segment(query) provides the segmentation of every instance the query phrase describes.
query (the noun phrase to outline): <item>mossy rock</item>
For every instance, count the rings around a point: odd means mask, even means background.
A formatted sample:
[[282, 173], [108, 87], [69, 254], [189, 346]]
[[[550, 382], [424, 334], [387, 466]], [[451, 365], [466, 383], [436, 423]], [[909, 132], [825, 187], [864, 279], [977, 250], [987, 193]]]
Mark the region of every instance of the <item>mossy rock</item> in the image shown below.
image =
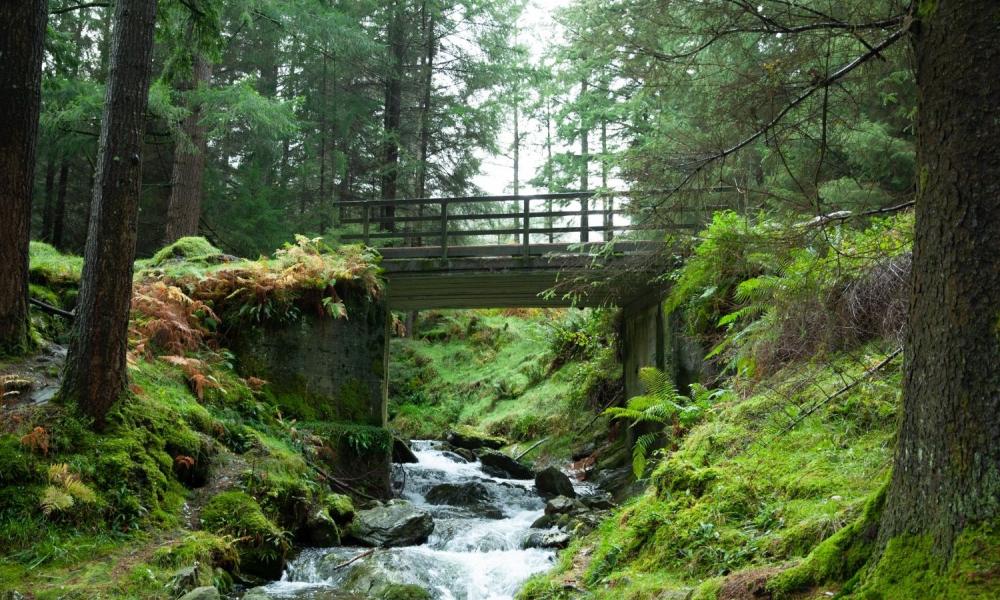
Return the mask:
[[159, 250], [147, 264], [152, 267], [160, 267], [169, 261], [183, 261], [210, 264], [216, 262], [223, 253], [206, 239], [202, 237], [183, 237]]
[[201, 519], [204, 528], [215, 533], [232, 536], [237, 539], [236, 547], [240, 557], [240, 571], [246, 573], [268, 579], [277, 579], [281, 574], [289, 546], [285, 533], [264, 514], [256, 500], [242, 491], [232, 491], [219, 494], [212, 498], [202, 510]]
[[429, 592], [420, 586], [407, 584], [390, 584], [377, 596], [378, 600], [431, 600], [432, 596]]
[[356, 512], [354, 505], [350, 497], [342, 494], [329, 494], [324, 499], [323, 503], [332, 518], [339, 524], [343, 524], [350, 523]]

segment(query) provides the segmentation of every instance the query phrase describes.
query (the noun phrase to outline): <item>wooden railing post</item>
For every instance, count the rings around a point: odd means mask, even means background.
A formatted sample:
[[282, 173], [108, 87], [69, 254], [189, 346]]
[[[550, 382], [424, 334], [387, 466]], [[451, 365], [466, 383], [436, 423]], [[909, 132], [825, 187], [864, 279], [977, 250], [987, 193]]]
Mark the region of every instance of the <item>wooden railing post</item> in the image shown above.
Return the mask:
[[448, 255], [448, 202], [441, 202], [441, 256], [446, 259]]
[[605, 241], [611, 241], [614, 237], [614, 194], [609, 194], [606, 199], [605, 227], [606, 231], [605, 236]]
[[586, 194], [580, 197], [581, 211], [581, 242], [585, 243], [589, 241], [589, 198]]
[[530, 200], [526, 198], [523, 201], [523, 253], [525, 258], [528, 258], [530, 254]]
[[365, 202], [362, 207], [363, 213], [363, 239], [365, 246], [370, 246], [370, 213], [371, 205], [367, 202]]

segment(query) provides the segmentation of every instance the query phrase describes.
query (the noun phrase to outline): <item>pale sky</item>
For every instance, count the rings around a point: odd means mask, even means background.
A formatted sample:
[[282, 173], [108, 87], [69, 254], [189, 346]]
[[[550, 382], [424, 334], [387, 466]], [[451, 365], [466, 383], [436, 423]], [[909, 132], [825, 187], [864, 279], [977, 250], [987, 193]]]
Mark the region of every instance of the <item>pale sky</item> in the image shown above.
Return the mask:
[[[554, 10], [571, 4], [572, 0], [530, 0], [520, 21], [520, 39], [531, 51], [536, 62], [540, 60], [552, 41], [560, 41], [564, 38], [561, 29], [553, 18]], [[484, 156], [481, 174], [474, 181], [489, 195], [500, 195], [513, 193], [513, 154], [510, 150], [513, 142], [513, 116], [509, 113], [500, 140], [501, 154], [496, 156]], [[521, 193], [544, 192], [525, 184], [544, 163], [544, 134], [539, 123], [522, 119], [521, 165], [520, 169]]]

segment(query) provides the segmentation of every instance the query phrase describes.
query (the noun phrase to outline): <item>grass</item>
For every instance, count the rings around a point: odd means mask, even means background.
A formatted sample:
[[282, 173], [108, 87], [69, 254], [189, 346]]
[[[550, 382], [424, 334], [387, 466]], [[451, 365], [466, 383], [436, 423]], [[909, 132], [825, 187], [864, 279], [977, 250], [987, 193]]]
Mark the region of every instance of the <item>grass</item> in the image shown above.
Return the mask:
[[[588, 551], [588, 565], [578, 578], [592, 598], [659, 598], [671, 590], [684, 593], [703, 585], [699, 594], [709, 597], [710, 582], [745, 569], [779, 565], [801, 560], [825, 540], [835, 540], [842, 528], [864, 514], [864, 506], [886, 481], [892, 450], [899, 381], [895, 371], [866, 381], [835, 402], [822, 405], [807, 417], [804, 413], [826, 397], [819, 389], [830, 393], [864, 372], [885, 350], [875, 344], [852, 356], [842, 355], [825, 364], [791, 366], [751, 389], [739, 390], [691, 433], [654, 469], [649, 490], [626, 505], [577, 547]], [[561, 597], [543, 582], [528, 587], [519, 597], [535, 599]], [[565, 571], [541, 578], [550, 581], [565, 576]], [[828, 578], [812, 574], [816, 583]]]
[[[390, 376], [390, 425], [407, 438], [443, 438], [446, 431], [456, 425], [474, 428], [485, 434], [500, 436], [522, 448], [543, 437], [551, 438], [540, 450], [540, 455], [564, 457], [576, 434], [594, 415], [587, 393], [596, 374], [589, 357], [572, 360], [551, 372], [554, 358], [552, 322], [564, 319], [567, 311], [522, 311], [514, 313], [498, 311], [452, 311], [423, 313], [413, 337], [392, 340]], [[620, 376], [613, 367], [599, 376], [613, 379]]]
[[[301, 239], [267, 259], [218, 264], [207, 242], [188, 239], [161, 253], [160, 260], [139, 264], [137, 292], [148, 296], [133, 314], [128, 395], [109, 413], [107, 430], [97, 435], [72, 407], [53, 402], [41, 406], [23, 405], [0, 412], [0, 598], [15, 590], [39, 598], [174, 598], [170, 583], [176, 569], [200, 563], [198, 583], [228, 590], [234, 578], [252, 571], [280, 574], [280, 559], [307, 516], [323, 509], [342, 521], [354, 513], [350, 498], [333, 494], [314, 460], [324, 441], [305, 426], [285, 419], [261, 388], [266, 382], [243, 380], [233, 369], [233, 355], [216, 344], [213, 306], [236, 324], [248, 317], [237, 305], [263, 298], [274, 306], [314, 302], [330, 312], [345, 295], [377, 296], [381, 289], [375, 258], [359, 248], [330, 249], [315, 240]], [[83, 262], [43, 244], [31, 243], [32, 292], [38, 297], [71, 309]], [[347, 445], [388, 448], [386, 430], [335, 424]], [[229, 469], [224, 480], [207, 482], [209, 464]], [[200, 327], [199, 333], [170, 346], [170, 335]], [[185, 504], [205, 521], [206, 531], [195, 530]], [[244, 297], [233, 290], [253, 290], [266, 286], [267, 294]], [[252, 319], [255, 324], [269, 319], [263, 311]], [[50, 497], [48, 514], [41, 509], [44, 497]], [[206, 302], [190, 300], [199, 291]], [[54, 329], [38, 329], [51, 339]], [[166, 337], [143, 334], [158, 331]]]

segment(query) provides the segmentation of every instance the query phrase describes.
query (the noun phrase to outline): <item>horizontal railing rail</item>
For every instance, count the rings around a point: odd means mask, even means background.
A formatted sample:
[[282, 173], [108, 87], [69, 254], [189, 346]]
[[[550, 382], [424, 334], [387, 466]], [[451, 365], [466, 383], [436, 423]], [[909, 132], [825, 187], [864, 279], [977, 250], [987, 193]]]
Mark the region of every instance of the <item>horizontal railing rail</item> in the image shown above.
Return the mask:
[[[426, 240], [437, 241], [439, 245], [433, 249], [422, 251], [418, 255], [447, 258], [456, 238], [472, 238], [481, 236], [514, 237], [514, 244], [500, 244], [486, 247], [520, 247], [520, 253], [526, 257], [539, 252], [532, 250], [532, 236], [545, 236], [550, 242], [534, 246], [556, 246], [554, 235], [577, 234], [576, 243], [590, 243], [592, 233], [601, 234], [603, 241], [611, 241], [618, 234], [627, 232], [660, 231], [667, 229], [693, 229], [699, 226], [698, 219], [684, 218], [678, 223], [667, 225], [633, 221], [627, 206], [628, 192], [574, 192], [478, 197], [471, 196], [443, 198], [356, 200], [339, 202], [342, 225], [361, 225], [361, 232], [341, 235], [343, 241], [360, 241], [369, 246], [373, 240], [400, 240], [410, 247], [427, 247]], [[679, 207], [668, 209], [671, 215], [694, 217], [719, 207]], [[553, 202], [578, 204], [564, 208], [552, 207]], [[462, 212], [468, 205], [475, 205], [470, 212]], [[515, 253], [504, 251], [499, 254], [510, 255]]]

